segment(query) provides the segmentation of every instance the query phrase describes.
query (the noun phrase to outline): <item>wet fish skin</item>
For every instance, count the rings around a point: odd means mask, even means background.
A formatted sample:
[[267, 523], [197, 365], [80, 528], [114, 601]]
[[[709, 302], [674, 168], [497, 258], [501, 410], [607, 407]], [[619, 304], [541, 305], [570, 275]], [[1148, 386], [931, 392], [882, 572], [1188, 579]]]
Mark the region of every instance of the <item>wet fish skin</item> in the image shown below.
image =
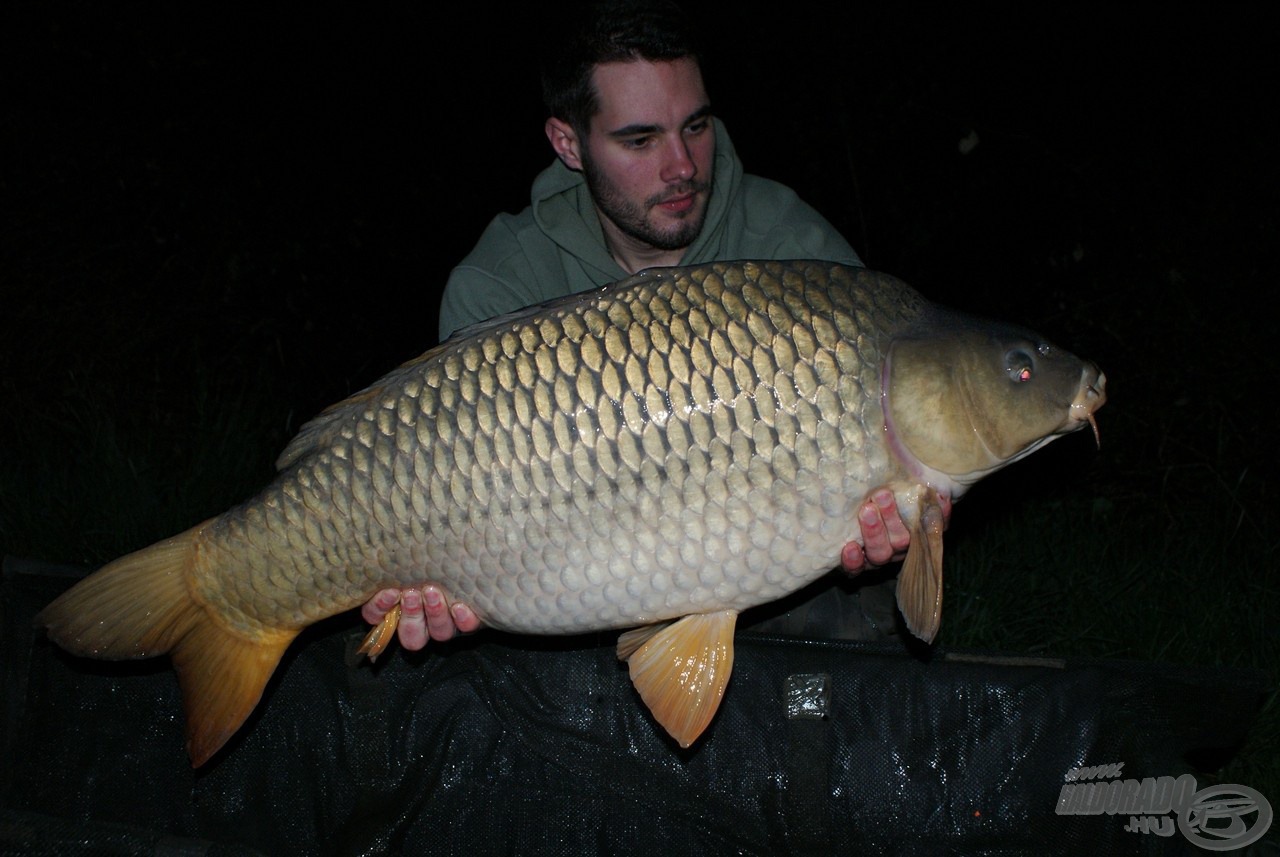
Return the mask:
[[[1104, 380], [1095, 368], [1022, 332], [950, 316], [889, 275], [823, 263], [742, 262], [646, 272], [593, 293], [567, 298], [470, 328], [305, 425], [278, 461], [282, 473], [259, 496], [181, 535], [112, 563], [49, 606], [37, 620], [68, 650], [103, 657], [143, 657], [171, 651], [184, 688], [193, 761], [206, 760], [252, 709], [279, 655], [303, 626], [362, 603], [379, 588], [437, 582], [492, 627], [527, 633], [568, 633], [645, 625], [695, 614], [734, 613], [799, 589], [836, 565], [841, 546], [859, 536], [854, 511], [871, 489], [889, 484], [913, 527], [925, 520], [938, 491], [956, 498], [981, 476], [1083, 423], [1101, 403]], [[1033, 384], [1011, 380], [1010, 353], [1034, 363]], [[940, 597], [940, 578], [913, 594], [913, 603]], [[212, 678], [230, 674], [239, 682], [229, 694]], [[731, 620], [705, 633], [732, 634]]]
[[282, 477], [259, 497], [215, 520], [200, 536], [210, 558], [197, 577], [205, 597], [246, 626], [297, 627], [359, 604], [376, 588], [433, 580], [473, 607], [487, 625], [516, 632], [565, 633], [630, 626], [726, 606], [741, 609], [780, 597], [831, 569], [841, 546], [857, 535], [853, 512], [867, 490], [892, 475], [888, 449], [867, 437], [879, 419], [881, 343], [918, 313], [920, 299], [884, 278], [849, 269], [794, 270], [744, 266], [649, 274], [598, 296], [485, 327], [409, 364], [307, 427], [281, 456]]

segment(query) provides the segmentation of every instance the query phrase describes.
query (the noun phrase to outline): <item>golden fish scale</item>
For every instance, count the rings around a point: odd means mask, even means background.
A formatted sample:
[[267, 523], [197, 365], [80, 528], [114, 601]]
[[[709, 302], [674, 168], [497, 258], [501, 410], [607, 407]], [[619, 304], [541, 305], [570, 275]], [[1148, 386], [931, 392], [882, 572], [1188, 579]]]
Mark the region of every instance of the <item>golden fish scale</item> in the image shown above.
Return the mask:
[[[289, 465], [261, 495], [218, 518], [201, 539], [196, 588], [238, 627], [297, 627], [359, 604], [381, 586], [435, 581], [473, 606], [488, 625], [520, 632], [562, 633], [630, 626], [695, 612], [754, 606], [796, 590], [836, 565], [841, 545], [857, 535], [854, 510], [868, 490], [897, 474], [881, 438], [880, 353], [889, 336], [921, 310], [918, 294], [886, 275], [812, 263], [724, 264], [641, 274], [623, 283], [503, 319], [425, 354], [315, 420], [281, 458]], [[234, 575], [214, 575], [220, 562], [238, 570]]]

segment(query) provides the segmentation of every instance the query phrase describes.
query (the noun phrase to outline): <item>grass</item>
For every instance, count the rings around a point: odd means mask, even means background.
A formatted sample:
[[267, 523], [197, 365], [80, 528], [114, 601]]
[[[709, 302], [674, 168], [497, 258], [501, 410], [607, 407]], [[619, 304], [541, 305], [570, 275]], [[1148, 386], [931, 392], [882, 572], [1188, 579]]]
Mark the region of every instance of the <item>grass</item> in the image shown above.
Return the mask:
[[199, 368], [185, 396], [175, 401], [169, 391], [159, 388], [107, 391], [91, 375], [75, 373], [67, 378], [60, 397], [42, 410], [32, 408], [22, 422], [22, 435], [10, 441], [25, 452], [0, 461], [0, 542], [8, 554], [41, 560], [95, 564], [183, 529], [256, 492], [271, 477], [272, 447], [281, 447], [286, 436], [284, 420], [270, 402], [251, 398], [250, 388], [218, 389]]

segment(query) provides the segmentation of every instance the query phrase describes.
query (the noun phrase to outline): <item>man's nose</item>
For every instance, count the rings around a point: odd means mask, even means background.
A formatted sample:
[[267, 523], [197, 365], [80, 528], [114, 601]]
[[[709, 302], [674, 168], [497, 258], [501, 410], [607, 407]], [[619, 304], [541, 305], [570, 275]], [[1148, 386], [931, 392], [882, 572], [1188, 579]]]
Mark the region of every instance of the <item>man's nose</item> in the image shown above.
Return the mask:
[[692, 158], [687, 142], [682, 138], [678, 138], [668, 145], [667, 157], [664, 163], [661, 178], [668, 183], [677, 183], [691, 180], [696, 174], [697, 170]]

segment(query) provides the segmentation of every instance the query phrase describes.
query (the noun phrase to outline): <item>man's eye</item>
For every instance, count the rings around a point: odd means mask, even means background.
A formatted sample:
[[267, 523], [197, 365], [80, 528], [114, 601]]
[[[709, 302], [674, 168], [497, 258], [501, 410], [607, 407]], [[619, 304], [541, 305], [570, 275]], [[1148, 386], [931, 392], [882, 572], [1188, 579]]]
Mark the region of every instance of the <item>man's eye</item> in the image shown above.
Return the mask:
[[687, 126], [686, 133], [693, 135], [699, 134], [705, 131], [709, 127], [709, 123], [706, 119]]
[[623, 140], [623, 146], [630, 149], [640, 149], [645, 148], [649, 143], [652, 137], [644, 136], [645, 137], [629, 138]]

